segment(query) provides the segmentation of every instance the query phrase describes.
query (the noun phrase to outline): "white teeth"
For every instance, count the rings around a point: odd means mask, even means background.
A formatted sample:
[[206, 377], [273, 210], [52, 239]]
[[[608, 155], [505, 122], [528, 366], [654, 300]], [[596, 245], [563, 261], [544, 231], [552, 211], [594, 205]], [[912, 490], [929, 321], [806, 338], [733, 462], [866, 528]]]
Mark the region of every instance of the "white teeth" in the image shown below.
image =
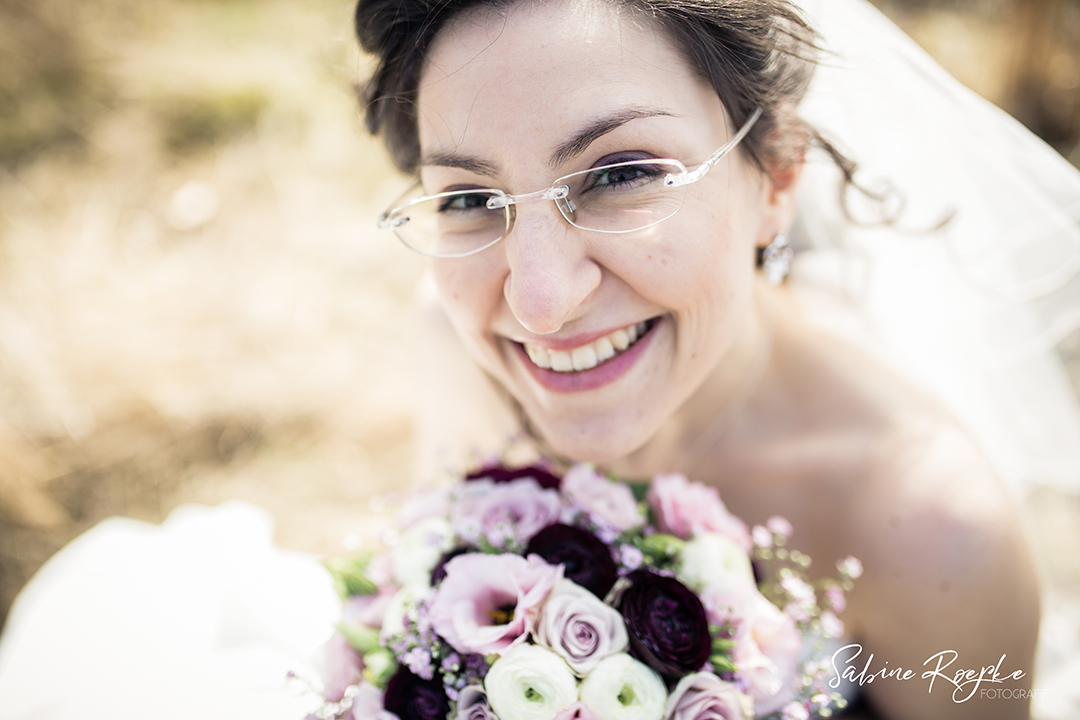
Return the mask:
[[573, 350], [571, 355], [574, 370], [579, 371], [594, 368], [597, 364], [597, 354], [592, 346], [584, 346]]
[[528, 345], [524, 346], [532, 362], [540, 368], [547, 369], [551, 369], [551, 362], [548, 350], [542, 347]]
[[549, 354], [551, 365], [551, 369], [558, 372], [568, 372], [573, 370], [573, 363], [569, 352], [551, 350]]
[[596, 357], [598, 362], [602, 362], [614, 356], [616, 352], [610, 340], [605, 336], [594, 343]]
[[648, 331], [648, 325], [645, 321], [617, 330], [591, 343], [568, 351], [550, 350], [539, 346], [523, 344], [530, 359], [537, 367], [562, 372], [581, 371], [593, 368], [610, 359], [620, 352], [625, 350]]

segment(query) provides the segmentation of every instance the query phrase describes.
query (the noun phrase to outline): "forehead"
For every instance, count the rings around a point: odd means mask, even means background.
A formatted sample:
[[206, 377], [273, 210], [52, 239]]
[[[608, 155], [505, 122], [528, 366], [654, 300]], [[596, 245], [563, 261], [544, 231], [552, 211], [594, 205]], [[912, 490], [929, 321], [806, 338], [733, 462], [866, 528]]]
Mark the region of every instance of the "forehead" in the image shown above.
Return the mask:
[[586, 121], [631, 108], [647, 108], [708, 125], [724, 114], [713, 89], [693, 72], [681, 53], [653, 21], [628, 7], [606, 0], [525, 0], [507, 7], [475, 9], [457, 18], [440, 33], [433, 44], [419, 85], [418, 116], [421, 146], [423, 153], [453, 151], [492, 156], [527, 139], [531, 146], [556, 144]]

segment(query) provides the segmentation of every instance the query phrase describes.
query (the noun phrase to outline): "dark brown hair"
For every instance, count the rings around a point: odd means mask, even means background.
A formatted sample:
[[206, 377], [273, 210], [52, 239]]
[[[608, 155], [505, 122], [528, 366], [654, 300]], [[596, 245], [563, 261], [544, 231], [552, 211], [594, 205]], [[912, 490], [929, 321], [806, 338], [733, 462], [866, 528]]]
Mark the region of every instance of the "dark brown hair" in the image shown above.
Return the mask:
[[[716, 91], [738, 127], [759, 107], [763, 113], [740, 148], [761, 171], [780, 169], [801, 159], [809, 146], [820, 146], [838, 163], [848, 183], [852, 182], [855, 167], [797, 115], [796, 109], [810, 83], [818, 50], [816, 34], [789, 0], [608, 0], [636, 10], [657, 24], [684, 53], [689, 63]], [[415, 102], [427, 52], [438, 33], [454, 18], [475, 7], [506, 7], [526, 0], [359, 0], [355, 18], [357, 34], [363, 49], [377, 57], [377, 68], [361, 91], [368, 131], [383, 138], [395, 164], [404, 172], [414, 174], [420, 157]]]

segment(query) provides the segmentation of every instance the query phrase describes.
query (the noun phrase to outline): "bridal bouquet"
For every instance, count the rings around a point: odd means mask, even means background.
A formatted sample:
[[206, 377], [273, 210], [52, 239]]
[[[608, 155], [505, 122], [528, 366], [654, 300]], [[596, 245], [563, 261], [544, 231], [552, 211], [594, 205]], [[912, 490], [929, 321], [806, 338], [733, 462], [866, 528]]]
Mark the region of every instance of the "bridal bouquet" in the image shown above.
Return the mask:
[[576, 465], [560, 478], [541, 467], [485, 467], [448, 490], [428, 492], [401, 505], [397, 537], [387, 547], [327, 563], [345, 603], [337, 634], [327, 649], [323, 707], [310, 718], [353, 720], [727, 720], [761, 717], [797, 720], [824, 713], [837, 700], [826, 687], [828, 663], [814, 651], [844, 631], [836, 615], [860, 567], [852, 557], [839, 564], [837, 578], [811, 585], [804, 577], [809, 558], [784, 546], [793, 529], [781, 517], [751, 529], [726, 510], [716, 490], [675, 475], [659, 475], [648, 486], [619, 483], [587, 465]]

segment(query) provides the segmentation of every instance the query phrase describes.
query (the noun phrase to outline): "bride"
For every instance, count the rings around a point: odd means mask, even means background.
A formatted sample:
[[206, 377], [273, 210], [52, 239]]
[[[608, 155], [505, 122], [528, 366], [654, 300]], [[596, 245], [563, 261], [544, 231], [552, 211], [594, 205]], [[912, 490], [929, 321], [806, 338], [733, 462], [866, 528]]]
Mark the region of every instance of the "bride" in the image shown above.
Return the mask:
[[[383, 136], [397, 164], [419, 180], [379, 221], [410, 249], [435, 257], [422, 328], [426, 409], [420, 435], [425, 476], [461, 468], [466, 450], [494, 451], [520, 431], [551, 459], [592, 462], [627, 479], [677, 471], [718, 488], [729, 508], [752, 524], [782, 514], [795, 528], [792, 544], [812, 556], [825, 576], [833, 559], [853, 555], [864, 565], [844, 618], [849, 639], [832, 660], [856, 700], [850, 718], [1027, 718], [1040, 609], [1036, 575], [1010, 491], [1032, 481], [1076, 484], [1080, 425], [1057, 368], [1043, 349], [1062, 328], [1075, 327], [1080, 177], [1029, 135], [957, 86], [866, 4], [852, 0], [491, 0], [360, 0], [356, 21], [362, 45], [380, 61], [365, 96], [369, 129]], [[7, 630], [0, 660], [0, 717], [83, 717], [85, 708], [148, 708], [165, 717], [286, 717], [291, 706], [263, 689], [289, 665], [274, 660], [307, 645], [334, 616], [324, 579], [306, 562], [276, 559], [255, 516], [228, 508], [169, 519], [177, 544], [135, 527], [80, 540], [76, 560], [51, 568], [29, 589], [41, 612]], [[68, 589], [109, 582], [176, 623], [163, 628], [139, 613], [124, 632], [94, 622], [111, 611], [102, 600], [63, 621], [47, 608], [71, 608]], [[65, 662], [126, 668], [106, 682], [56, 685], [44, 674], [20, 673], [20, 667], [54, 667], [43, 640], [65, 631]], [[114, 660], [141, 642], [173, 655], [171, 676]], [[151, 579], [126, 577], [121, 568], [149, 566], [149, 557], [164, 569]], [[260, 636], [276, 656], [248, 651]], [[234, 559], [246, 569], [238, 578], [225, 572]], [[198, 549], [213, 571], [193, 567]]]
[[[365, 95], [368, 128], [384, 138], [398, 167], [419, 179], [379, 220], [409, 248], [430, 257], [434, 292], [424, 333], [430, 375], [439, 379], [424, 435], [437, 465], [468, 444], [491, 448], [516, 420], [548, 457], [592, 462], [629, 479], [676, 471], [717, 487], [731, 510], [753, 524], [780, 513], [797, 528], [793, 543], [820, 559], [857, 555], [865, 568], [846, 615], [851, 647], [833, 660], [838, 671], [862, 672], [860, 713], [889, 718], [1026, 718], [1029, 704], [960, 691], [950, 681], [867, 679], [886, 669], [914, 670], [916, 678], [948, 657], [942, 676], [998, 672], [994, 685], [1029, 698], [1040, 607], [1035, 572], [1011, 497], [999, 473], [1016, 467], [992, 461], [950, 409], [866, 348], [821, 328], [827, 316], [844, 317], [799, 294], [802, 282], [772, 284], [786, 275], [795, 237], [859, 229], [881, 261], [907, 264], [908, 276], [892, 309], [918, 314], [930, 297], [944, 300], [934, 250], [993, 218], [968, 218], [933, 165], [919, 167], [918, 184], [892, 189], [867, 185], [837, 144], [797, 114], [813, 72], [814, 36], [796, 8], [784, 0], [628, 2], [558, 0], [480, 3], [361, 0], [356, 19], [361, 42], [380, 61]], [[846, 99], [827, 86], [816, 97], [832, 130], [844, 122], [828, 116]], [[840, 15], [839, 34], [863, 6], [833, 3], [816, 11]], [[894, 117], [894, 148], [918, 141]], [[829, 197], [838, 188], [827, 164], [839, 169], [846, 203]], [[856, 98], [868, 105], [894, 89], [888, 85]], [[926, 186], [942, 192], [926, 202]]]

